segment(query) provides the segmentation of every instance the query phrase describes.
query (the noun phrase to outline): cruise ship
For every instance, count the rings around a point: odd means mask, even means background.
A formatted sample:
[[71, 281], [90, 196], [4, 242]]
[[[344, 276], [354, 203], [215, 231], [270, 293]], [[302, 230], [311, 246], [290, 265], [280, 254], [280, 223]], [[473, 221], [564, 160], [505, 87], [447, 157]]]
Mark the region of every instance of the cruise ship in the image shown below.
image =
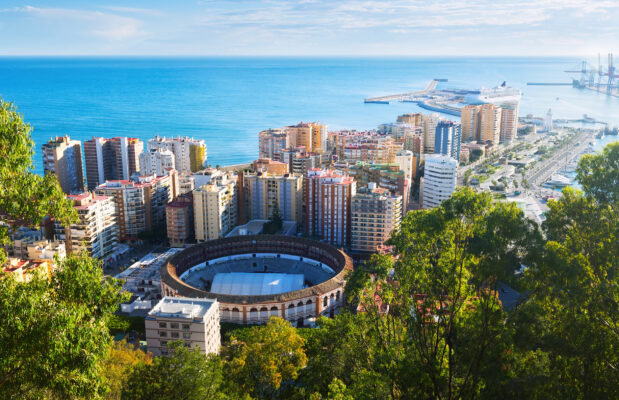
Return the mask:
[[545, 184], [545, 185], [555, 187], [564, 187], [570, 185], [571, 182], [570, 179], [562, 175], [557, 174], [553, 174], [550, 178]]
[[502, 85], [494, 88], [481, 88], [478, 94], [471, 96], [466, 99], [469, 104], [477, 104], [490, 103], [494, 104], [515, 103], [519, 103], [522, 96], [521, 90], [513, 87], [506, 86], [506, 82], [503, 82]]

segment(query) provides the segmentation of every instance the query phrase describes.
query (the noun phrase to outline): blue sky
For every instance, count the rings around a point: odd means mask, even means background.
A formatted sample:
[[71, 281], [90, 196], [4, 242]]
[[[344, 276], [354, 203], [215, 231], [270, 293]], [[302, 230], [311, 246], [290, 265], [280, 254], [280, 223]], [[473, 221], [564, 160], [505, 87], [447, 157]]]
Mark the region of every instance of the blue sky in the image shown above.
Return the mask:
[[79, 0], [0, 0], [0, 55], [375, 55], [590, 55], [619, 50], [619, 0], [446, 0], [424, 1], [382, 0], [215, 0], [191, 1], [175, 0], [111, 1], [98, 2]]

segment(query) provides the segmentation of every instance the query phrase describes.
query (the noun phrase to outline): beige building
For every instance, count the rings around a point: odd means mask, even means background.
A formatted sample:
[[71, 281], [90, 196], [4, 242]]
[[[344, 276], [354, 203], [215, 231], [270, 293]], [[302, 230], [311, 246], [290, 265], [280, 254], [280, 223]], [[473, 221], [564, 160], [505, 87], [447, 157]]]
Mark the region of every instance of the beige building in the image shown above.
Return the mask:
[[192, 193], [187, 193], [178, 197], [166, 205], [166, 222], [167, 236], [171, 247], [182, 247], [192, 239], [194, 227], [193, 208], [193, 197]]
[[193, 193], [195, 236], [197, 242], [203, 242], [224, 237], [231, 229], [235, 227], [238, 221], [238, 208], [237, 185], [236, 180], [230, 179], [226, 175], [217, 179], [213, 179], [207, 184], [197, 188]]
[[218, 354], [221, 345], [220, 328], [219, 303], [214, 299], [206, 299], [175, 297], [164, 297], [148, 314], [145, 320], [146, 339], [148, 350], [155, 356], [167, 356], [169, 352], [169, 345], [173, 342], [182, 342], [185, 347], [192, 348], [198, 347], [202, 354]]
[[305, 195], [306, 213], [305, 229], [309, 235], [318, 236], [329, 243], [335, 245], [344, 246], [350, 242], [351, 200], [356, 192], [356, 183], [354, 179], [348, 176], [342, 175], [332, 170], [312, 169], [307, 173], [307, 182]]
[[519, 104], [518, 102], [507, 102], [499, 104], [500, 108], [502, 109], [501, 116], [500, 141], [509, 143], [516, 139], [517, 135], [518, 118]]
[[289, 147], [295, 148], [304, 146], [307, 152], [314, 152], [318, 153], [326, 151], [327, 135], [327, 126], [318, 122], [310, 123], [302, 122], [296, 125], [285, 127], [288, 137]]
[[97, 187], [95, 192], [99, 195], [112, 197], [116, 206], [117, 214], [117, 224], [119, 228], [119, 240], [136, 240], [139, 233], [146, 231], [152, 231], [164, 227], [166, 216], [165, 207], [174, 197], [172, 181], [176, 176], [175, 170], [170, 170], [174, 172], [169, 175], [159, 176], [152, 175], [135, 177], [131, 180], [125, 180], [109, 181]]
[[351, 210], [351, 250], [362, 252], [376, 252], [384, 243], [390, 237], [392, 232], [398, 230], [400, 226], [402, 215], [402, 197], [392, 195], [387, 189], [377, 188], [375, 183], [371, 183], [367, 188], [360, 189], [352, 199]]
[[117, 223], [117, 213], [113, 197], [97, 195], [88, 192], [78, 195], [67, 196], [73, 201], [74, 207], [78, 214], [79, 220], [76, 224], [72, 224], [69, 228], [63, 227], [59, 224], [56, 225], [56, 237], [65, 241], [68, 252], [76, 252], [84, 249], [93, 257], [104, 260], [116, 250], [119, 239], [119, 231]]
[[81, 142], [77, 140], [72, 140], [67, 136], [54, 138], [42, 145], [43, 161], [44, 174], [50, 173], [55, 174], [62, 190], [65, 194], [78, 193], [84, 191], [84, 181], [82, 163]]
[[474, 141], [478, 139], [479, 133], [479, 114], [480, 108], [476, 105], [466, 105], [461, 108], [462, 141]]
[[278, 207], [283, 220], [290, 221], [295, 221], [299, 226], [302, 222], [303, 192], [303, 179], [301, 175], [258, 173], [245, 175], [242, 180], [242, 186], [238, 190], [243, 192], [241, 197], [244, 203], [240, 206], [245, 208], [245, 214], [249, 220], [258, 219], [268, 219], [272, 216], [276, 206]]
[[494, 145], [499, 144], [502, 120], [502, 113], [503, 109], [497, 105], [488, 103], [480, 105], [470, 105], [464, 106], [461, 110], [462, 141], [477, 141]]
[[434, 153], [435, 146], [435, 142], [436, 128], [438, 124], [443, 118], [437, 113], [432, 113], [434, 114], [426, 115], [424, 114], [422, 118], [423, 122], [424, 138], [424, 147], [426, 153]]
[[256, 159], [252, 164], [252, 168], [254, 172], [260, 172], [278, 175], [283, 175], [289, 173], [289, 166], [287, 163], [273, 160], [266, 158]]

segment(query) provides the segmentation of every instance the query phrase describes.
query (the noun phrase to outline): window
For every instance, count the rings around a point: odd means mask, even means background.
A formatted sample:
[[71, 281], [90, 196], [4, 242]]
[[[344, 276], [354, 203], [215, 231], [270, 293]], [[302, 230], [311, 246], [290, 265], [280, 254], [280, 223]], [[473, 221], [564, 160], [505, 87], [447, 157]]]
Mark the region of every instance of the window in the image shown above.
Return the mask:
[[177, 332], [171, 332], [171, 337], [174, 338], [179, 338], [179, 333]]
[[166, 322], [159, 322], [159, 327], [162, 328], [166, 328], [167, 326]]
[[183, 339], [189, 339], [191, 338], [191, 334], [189, 333], [183, 333]]
[[167, 341], [161, 341], [160, 343], [162, 347], [165, 347], [167, 345]]
[[183, 330], [188, 331], [190, 329], [190, 325], [188, 324], [183, 324], [182, 326]]
[[323, 307], [326, 307], [328, 303], [328, 297], [324, 297], [323, 302]]
[[165, 331], [159, 331], [159, 336], [162, 337], [167, 337], [167, 332]]
[[170, 326], [172, 329], [177, 329], [179, 328], [179, 324], [177, 323], [171, 323]]

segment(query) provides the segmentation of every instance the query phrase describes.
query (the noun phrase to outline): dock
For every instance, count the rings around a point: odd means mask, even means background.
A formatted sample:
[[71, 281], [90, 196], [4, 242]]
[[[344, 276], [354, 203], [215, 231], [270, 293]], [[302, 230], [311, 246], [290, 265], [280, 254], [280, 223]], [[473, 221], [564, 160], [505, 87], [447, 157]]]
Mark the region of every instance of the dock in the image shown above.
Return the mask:
[[572, 83], [552, 82], [527, 82], [527, 85], [532, 86], [573, 86], [573, 84]]
[[412, 100], [416, 97], [427, 95], [435, 90], [439, 81], [434, 78], [427, 86], [424, 90], [384, 96], [370, 98], [366, 98], [363, 102], [368, 103], [388, 104], [393, 101], [399, 101]]

